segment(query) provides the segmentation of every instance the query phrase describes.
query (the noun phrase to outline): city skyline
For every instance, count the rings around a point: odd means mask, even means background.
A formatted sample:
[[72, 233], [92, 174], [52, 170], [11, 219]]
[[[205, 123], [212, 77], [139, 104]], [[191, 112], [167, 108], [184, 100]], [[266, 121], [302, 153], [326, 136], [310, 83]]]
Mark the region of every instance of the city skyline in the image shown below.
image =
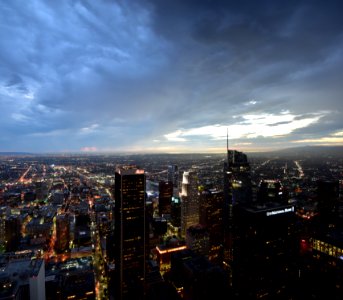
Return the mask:
[[231, 147], [245, 152], [269, 150], [308, 145], [343, 145], [342, 99], [343, 55], [343, 22], [340, 16], [343, 6], [340, 1], [289, 1], [285, 3], [270, 1], [247, 1], [238, 3], [231, 1], [174, 1], [168, 2], [152, 0], [132, 1], [62, 1], [58, 3], [37, 0], [28, 2], [13, 1], [1, 3], [0, 90], [0, 151], [57, 152], [224, 152], [227, 129]]

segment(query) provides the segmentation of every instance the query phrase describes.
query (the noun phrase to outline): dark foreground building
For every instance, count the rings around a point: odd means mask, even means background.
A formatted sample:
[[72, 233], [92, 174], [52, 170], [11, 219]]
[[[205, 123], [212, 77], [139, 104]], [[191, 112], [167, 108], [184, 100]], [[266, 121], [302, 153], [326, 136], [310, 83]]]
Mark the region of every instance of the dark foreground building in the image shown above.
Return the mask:
[[146, 232], [145, 201], [145, 187], [146, 183], [144, 170], [137, 169], [132, 167], [122, 167], [115, 172], [115, 208], [114, 213], [115, 217], [114, 244], [115, 270], [114, 287], [115, 299], [142, 299], [144, 292], [144, 285], [146, 269], [146, 249], [147, 245]]
[[295, 207], [291, 205], [284, 205], [276, 203], [270, 203], [262, 206], [258, 205], [243, 206], [238, 208], [235, 212], [235, 228], [234, 226], [235, 236], [233, 254], [233, 289], [238, 299], [289, 299], [294, 293], [294, 286], [298, 270], [297, 266], [298, 248], [298, 241], [295, 229]]

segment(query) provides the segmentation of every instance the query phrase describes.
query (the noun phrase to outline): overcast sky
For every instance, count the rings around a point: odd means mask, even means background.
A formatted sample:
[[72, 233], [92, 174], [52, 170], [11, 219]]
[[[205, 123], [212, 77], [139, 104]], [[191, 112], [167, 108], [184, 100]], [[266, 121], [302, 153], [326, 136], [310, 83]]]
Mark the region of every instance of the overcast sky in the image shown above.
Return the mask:
[[343, 145], [343, 1], [258, 1], [152, 0], [130, 1], [12, 0], [0, 2], [0, 151], [58, 152], [71, 151], [193, 152], [225, 152], [227, 129], [231, 147], [243, 151], [258, 151], [306, 145]]

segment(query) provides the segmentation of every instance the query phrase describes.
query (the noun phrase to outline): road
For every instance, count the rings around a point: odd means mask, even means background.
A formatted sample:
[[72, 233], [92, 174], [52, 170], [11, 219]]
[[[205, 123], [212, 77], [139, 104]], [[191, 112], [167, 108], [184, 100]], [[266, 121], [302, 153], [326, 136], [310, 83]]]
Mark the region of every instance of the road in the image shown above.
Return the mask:
[[296, 164], [299, 174], [299, 178], [300, 180], [303, 176], [304, 178], [304, 173], [299, 161], [294, 161], [295, 165]]
[[26, 176], [30, 170], [31, 170], [32, 166], [29, 166], [29, 167], [22, 175], [18, 180], [18, 182], [22, 183], [27, 181], [29, 181], [25, 179]]
[[95, 216], [96, 216], [94, 211], [90, 209], [89, 214], [90, 212], [91, 222], [91, 231], [92, 241], [94, 249], [94, 268], [96, 287], [96, 299], [98, 300], [107, 299], [105, 290], [107, 290], [107, 279], [105, 275], [104, 264], [102, 253], [100, 238], [98, 229], [96, 225], [96, 220]]

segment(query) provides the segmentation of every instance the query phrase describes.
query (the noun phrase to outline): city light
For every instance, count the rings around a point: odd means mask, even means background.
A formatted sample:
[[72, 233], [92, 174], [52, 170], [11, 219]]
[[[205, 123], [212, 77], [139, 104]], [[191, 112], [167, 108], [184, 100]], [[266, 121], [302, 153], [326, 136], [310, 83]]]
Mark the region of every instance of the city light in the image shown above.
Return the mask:
[[[0, 161], [0, 237], [0, 256], [3, 260], [3, 274], [19, 274], [1, 283], [5, 290], [35, 281], [43, 282], [47, 287], [45, 293], [52, 299], [58, 293], [63, 299], [84, 299], [101, 300], [119, 296], [113, 287], [121, 264], [123, 273], [130, 274], [130, 278], [122, 277], [131, 290], [143, 295], [145, 287], [154, 288], [155, 281], [165, 284], [177, 294], [185, 296], [192, 290], [199, 290], [218, 299], [220, 292], [227, 296], [234, 293], [243, 297], [247, 292], [255, 298], [273, 295], [300, 295], [304, 290], [294, 291], [288, 283], [299, 280], [309, 280], [322, 269], [329, 273], [339, 269], [343, 254], [340, 242], [342, 229], [339, 222], [341, 217], [341, 176], [343, 168], [336, 159], [326, 158], [313, 160], [305, 156], [300, 159], [257, 157], [251, 163], [243, 152], [228, 149], [228, 155], [152, 156], [139, 156], [140, 169], [132, 164], [133, 157], [100, 156], [90, 157], [79, 155], [74, 156], [21, 158]], [[35, 271], [37, 260], [45, 266], [45, 281], [37, 273], [20, 282], [16, 278], [24, 278], [19, 267], [12, 266], [24, 263]], [[25, 176], [26, 182], [17, 182], [27, 170], [29, 165], [32, 169]], [[17, 170], [12, 173], [1, 173], [1, 165], [6, 170]], [[55, 168], [50, 168], [48, 162], [56, 161]], [[124, 283], [121, 293], [129, 293]], [[180, 165], [169, 165], [172, 159]], [[122, 234], [121, 243], [118, 242], [118, 234]], [[174, 170], [182, 170], [177, 177]], [[338, 278], [334, 286], [341, 286]], [[311, 288], [313, 294], [319, 293]]]

